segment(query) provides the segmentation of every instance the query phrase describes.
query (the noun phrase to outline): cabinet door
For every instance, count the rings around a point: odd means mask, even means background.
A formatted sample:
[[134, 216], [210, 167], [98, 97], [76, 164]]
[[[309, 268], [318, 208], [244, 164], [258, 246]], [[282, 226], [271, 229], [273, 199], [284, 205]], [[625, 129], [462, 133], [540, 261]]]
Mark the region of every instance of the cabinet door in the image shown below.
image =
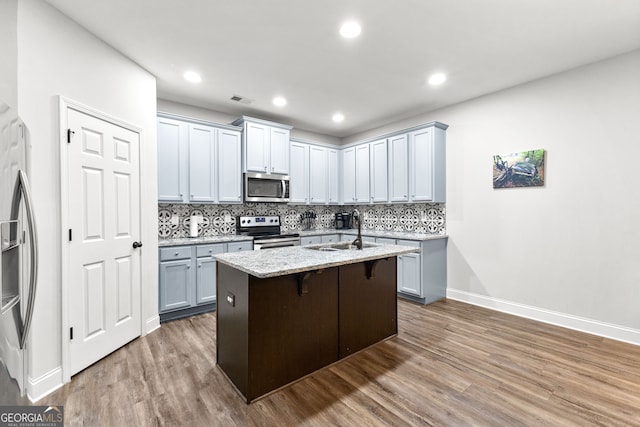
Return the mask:
[[222, 203], [242, 203], [242, 183], [241, 160], [241, 137], [239, 132], [221, 129], [218, 132], [218, 165], [217, 169], [218, 187], [218, 200]]
[[325, 235], [321, 236], [321, 242], [324, 243], [335, 243], [339, 241], [339, 235], [335, 234], [331, 234], [329, 235]]
[[194, 202], [214, 202], [216, 198], [215, 189], [215, 181], [216, 151], [216, 129], [208, 126], [198, 125], [189, 125], [189, 201]]
[[289, 173], [289, 153], [290, 131], [286, 129], [276, 128], [270, 128], [270, 173], [288, 175]]
[[355, 146], [347, 149], [343, 150], [343, 201], [346, 204], [352, 204], [356, 202], [356, 165]]
[[160, 263], [160, 270], [159, 291], [160, 295], [159, 302], [159, 308], [160, 312], [170, 311], [183, 308], [189, 308], [192, 304], [192, 294], [191, 259], [185, 260], [168, 261]]
[[328, 166], [329, 175], [328, 177], [329, 183], [328, 204], [337, 204], [339, 201], [339, 177], [338, 154], [338, 150], [334, 149], [328, 149]]
[[264, 125], [252, 123], [246, 123], [245, 132], [246, 147], [245, 156], [246, 171], [258, 172], [264, 173], [268, 172], [270, 128]]
[[389, 139], [389, 186], [390, 190], [389, 199], [392, 202], [404, 202], [408, 201], [409, 190], [408, 151], [408, 138], [406, 134], [393, 137]]
[[239, 242], [232, 242], [228, 243], [227, 251], [230, 252], [250, 251], [253, 250], [253, 241], [243, 241]]
[[422, 296], [422, 287], [420, 273], [420, 265], [421, 255], [416, 253], [403, 254], [405, 255], [398, 256], [398, 283], [397, 281], [398, 291], [420, 297]]
[[411, 201], [429, 201], [433, 200], [433, 128], [428, 128], [411, 133], [410, 140], [410, 179]]
[[355, 198], [357, 203], [370, 203], [370, 144], [364, 144], [362, 145], [356, 146], [355, 161], [355, 190], [356, 194]]
[[188, 149], [187, 143], [188, 137], [188, 129], [187, 125], [175, 120], [162, 118], [158, 118], [157, 140], [158, 148], [158, 200], [162, 202], [186, 202], [187, 189]]
[[388, 158], [387, 147], [387, 139], [384, 140], [377, 141], [370, 143], [371, 149], [370, 169], [371, 183], [371, 202], [388, 202], [388, 166], [387, 162]]
[[329, 185], [327, 173], [328, 169], [328, 153], [325, 147], [309, 146], [309, 183], [310, 203], [326, 204], [328, 200], [328, 191]]
[[204, 304], [211, 303], [216, 301], [216, 262], [215, 258], [198, 258], [196, 261], [197, 265], [196, 282], [196, 304]]
[[309, 147], [307, 144], [295, 142], [290, 142], [290, 159], [291, 163], [290, 168], [290, 203], [307, 203], [309, 187], [308, 182]]

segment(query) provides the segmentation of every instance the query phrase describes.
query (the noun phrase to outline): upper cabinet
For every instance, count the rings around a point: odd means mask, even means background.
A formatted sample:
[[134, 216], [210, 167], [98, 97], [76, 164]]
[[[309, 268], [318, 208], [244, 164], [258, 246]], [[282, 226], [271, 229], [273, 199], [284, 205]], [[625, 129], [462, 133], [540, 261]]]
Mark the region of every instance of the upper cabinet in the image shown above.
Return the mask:
[[238, 203], [242, 202], [241, 147], [241, 134], [239, 129], [233, 126], [219, 125], [197, 121], [189, 121], [160, 115], [158, 119], [158, 193], [160, 202], [187, 203]]
[[338, 149], [326, 147], [295, 140], [291, 140], [290, 145], [290, 202], [300, 204], [319, 204], [338, 203]]
[[371, 202], [377, 203], [380, 202], [388, 202], [388, 164], [387, 141], [388, 140], [384, 139], [370, 143], [370, 180]]
[[188, 124], [180, 121], [162, 117], [159, 117], [157, 121], [158, 125], [157, 134], [158, 156], [158, 199], [162, 202], [187, 202], [188, 182]]
[[289, 140], [291, 127], [289, 126], [244, 116], [233, 122], [233, 125], [243, 126], [244, 162], [243, 171], [261, 173], [289, 175]]
[[291, 141], [290, 146], [290, 203], [304, 204], [308, 203], [309, 191], [309, 145], [305, 143]]
[[388, 164], [389, 194], [389, 202], [407, 202], [409, 199], [409, 183], [408, 158], [409, 147], [407, 134], [401, 134], [388, 139], [388, 146], [389, 160]]
[[411, 202], [446, 202], [446, 158], [445, 135], [446, 126], [436, 122], [434, 125], [408, 133], [409, 149], [409, 190]]

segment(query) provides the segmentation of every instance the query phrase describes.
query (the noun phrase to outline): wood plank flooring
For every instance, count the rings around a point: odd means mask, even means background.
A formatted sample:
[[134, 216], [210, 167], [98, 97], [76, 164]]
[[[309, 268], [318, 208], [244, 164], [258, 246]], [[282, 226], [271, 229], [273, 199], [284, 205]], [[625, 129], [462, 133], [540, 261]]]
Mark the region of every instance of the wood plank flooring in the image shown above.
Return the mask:
[[372, 347], [247, 406], [215, 365], [215, 313], [210, 313], [165, 324], [156, 332], [136, 340], [75, 376], [72, 382], [36, 404], [64, 405], [66, 425], [113, 426], [380, 426], [640, 426], [640, 347], [557, 327], [454, 301], [445, 301], [423, 306], [399, 300], [399, 336]]

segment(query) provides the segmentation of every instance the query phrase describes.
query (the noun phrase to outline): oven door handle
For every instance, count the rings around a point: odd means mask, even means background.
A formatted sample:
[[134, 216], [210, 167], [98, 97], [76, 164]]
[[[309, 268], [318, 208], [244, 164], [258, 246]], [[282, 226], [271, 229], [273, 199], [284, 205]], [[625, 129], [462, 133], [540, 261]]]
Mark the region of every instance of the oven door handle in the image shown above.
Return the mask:
[[288, 241], [290, 242], [259, 243], [255, 245], [255, 249], [266, 249], [275, 248], [288, 247], [299, 246], [299, 242], [293, 241]]

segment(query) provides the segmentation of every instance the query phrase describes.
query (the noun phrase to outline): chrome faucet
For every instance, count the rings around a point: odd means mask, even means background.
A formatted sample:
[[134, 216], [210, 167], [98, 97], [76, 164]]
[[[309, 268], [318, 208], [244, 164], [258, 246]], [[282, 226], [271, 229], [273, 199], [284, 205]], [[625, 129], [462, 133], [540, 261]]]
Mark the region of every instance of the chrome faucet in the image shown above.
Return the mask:
[[355, 222], [356, 220], [357, 222], [358, 230], [358, 234], [356, 239], [351, 243], [356, 246], [358, 250], [362, 250], [363, 246], [361, 232], [361, 221], [360, 212], [356, 209], [353, 210], [352, 216]]

